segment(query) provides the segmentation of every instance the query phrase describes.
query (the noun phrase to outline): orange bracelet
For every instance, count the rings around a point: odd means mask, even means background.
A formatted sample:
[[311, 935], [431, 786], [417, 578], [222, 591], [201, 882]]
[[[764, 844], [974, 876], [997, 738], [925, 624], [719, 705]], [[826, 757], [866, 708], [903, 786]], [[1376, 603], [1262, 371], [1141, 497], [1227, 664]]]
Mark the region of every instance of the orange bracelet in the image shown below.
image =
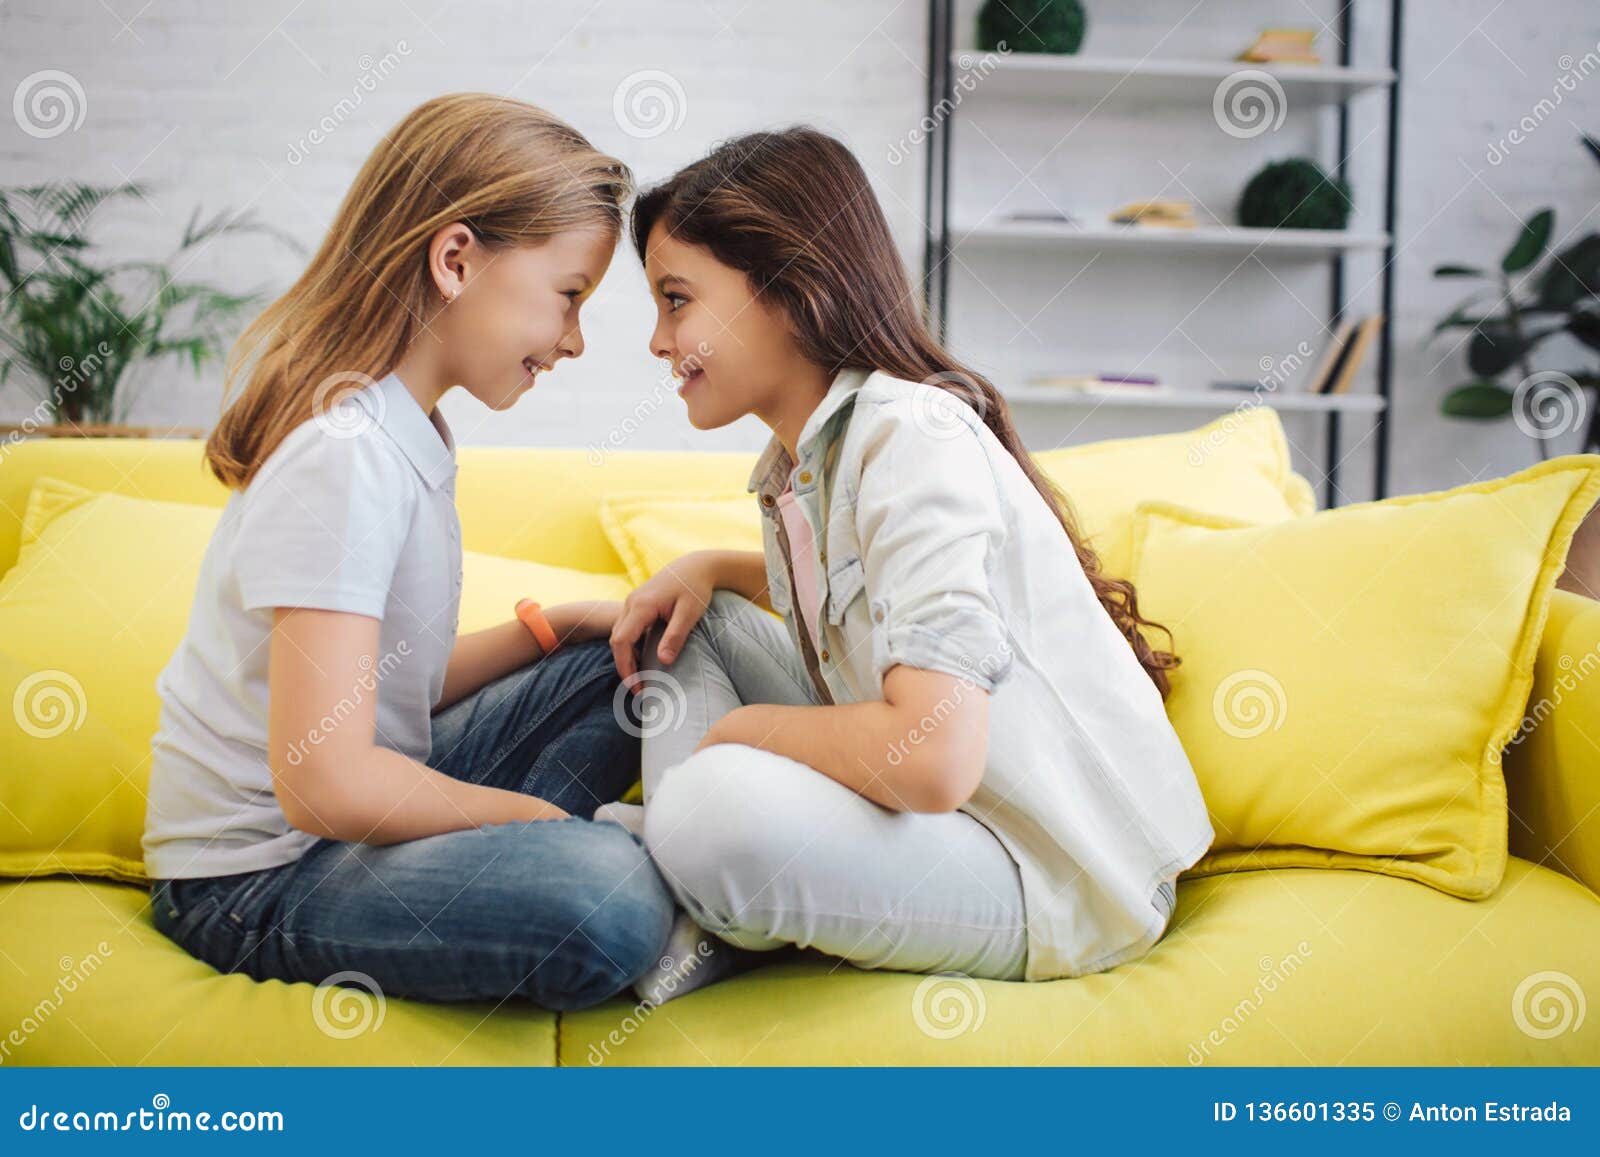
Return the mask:
[[524, 598], [517, 603], [515, 609], [516, 616], [530, 631], [546, 655], [552, 652], [559, 646], [557, 636], [537, 602]]

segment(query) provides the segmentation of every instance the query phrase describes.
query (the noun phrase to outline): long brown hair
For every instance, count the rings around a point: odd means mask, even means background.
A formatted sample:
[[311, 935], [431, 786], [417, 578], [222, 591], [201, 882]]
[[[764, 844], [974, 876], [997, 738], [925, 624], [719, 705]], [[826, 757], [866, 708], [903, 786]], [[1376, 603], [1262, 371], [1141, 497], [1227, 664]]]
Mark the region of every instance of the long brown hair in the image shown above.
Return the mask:
[[[328, 388], [371, 380], [389, 373], [435, 309], [437, 295], [428, 271], [428, 244], [439, 228], [460, 220], [489, 248], [537, 244], [567, 230], [598, 225], [620, 235], [623, 204], [632, 189], [631, 173], [621, 161], [596, 151], [579, 132], [540, 108], [501, 96], [463, 92], [432, 99], [412, 111], [375, 147], [346, 195], [321, 246], [302, 276], [246, 329], [230, 355], [222, 416], [206, 444], [206, 463], [228, 487], [243, 488], [286, 435], [329, 403]], [[226, 397], [243, 381], [243, 390], [230, 406]]]
[[833, 374], [846, 369], [879, 371], [903, 380], [928, 382], [969, 404], [1015, 460], [1059, 520], [1097, 596], [1165, 700], [1171, 688], [1166, 673], [1181, 662], [1171, 650], [1156, 650], [1140, 628], [1172, 633], [1140, 615], [1133, 583], [1103, 574], [1097, 553], [1082, 540], [1069, 501], [1036, 465], [1020, 440], [1005, 400], [985, 378], [953, 359], [929, 330], [879, 204], [858, 161], [841, 141], [802, 125], [781, 131], [752, 133], [729, 141], [638, 198], [631, 219], [632, 240], [642, 260], [652, 228], [660, 222], [676, 240], [704, 248], [723, 264], [745, 274], [755, 294], [787, 315], [803, 356]]

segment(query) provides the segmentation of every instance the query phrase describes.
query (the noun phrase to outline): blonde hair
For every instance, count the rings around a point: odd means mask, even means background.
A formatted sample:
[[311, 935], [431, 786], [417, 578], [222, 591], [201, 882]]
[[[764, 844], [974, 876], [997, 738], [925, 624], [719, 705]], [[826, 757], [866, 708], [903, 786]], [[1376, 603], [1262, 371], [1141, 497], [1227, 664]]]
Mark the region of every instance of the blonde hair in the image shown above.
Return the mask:
[[[623, 204], [632, 188], [631, 173], [621, 161], [596, 151], [579, 132], [540, 108], [496, 95], [465, 93], [431, 99], [406, 116], [371, 153], [346, 196], [321, 246], [300, 278], [244, 331], [228, 360], [222, 417], [208, 439], [204, 455], [212, 474], [232, 489], [246, 486], [264, 461], [294, 428], [313, 417], [320, 387], [331, 379], [346, 382], [382, 377], [391, 370], [420, 329], [437, 296], [428, 267], [428, 244], [439, 228], [460, 220], [489, 248], [538, 244], [568, 230], [598, 226], [620, 234]], [[230, 405], [227, 397], [243, 381], [243, 389]]]

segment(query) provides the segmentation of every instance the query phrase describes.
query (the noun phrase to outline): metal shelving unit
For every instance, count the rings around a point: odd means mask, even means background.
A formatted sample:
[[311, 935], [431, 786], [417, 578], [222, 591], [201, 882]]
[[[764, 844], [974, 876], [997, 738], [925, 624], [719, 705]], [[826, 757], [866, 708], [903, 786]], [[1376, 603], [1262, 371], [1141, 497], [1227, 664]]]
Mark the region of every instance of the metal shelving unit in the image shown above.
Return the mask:
[[[925, 162], [924, 295], [935, 331], [944, 334], [948, 314], [950, 257], [955, 245], [1058, 247], [1067, 250], [1124, 248], [1177, 253], [1224, 250], [1265, 256], [1325, 257], [1329, 264], [1329, 332], [1336, 332], [1347, 310], [1345, 259], [1353, 251], [1382, 251], [1378, 307], [1386, 319], [1376, 344], [1376, 393], [1325, 395], [1279, 393], [1268, 404], [1282, 410], [1322, 413], [1326, 425], [1324, 507], [1337, 506], [1342, 414], [1369, 414], [1374, 424], [1374, 497], [1387, 496], [1393, 356], [1393, 276], [1402, 0], [1389, 0], [1389, 67], [1356, 69], [1351, 66], [1352, 0], [1340, 10], [1340, 60], [1337, 66], [1293, 66], [1272, 71], [1296, 107], [1333, 106], [1337, 117], [1337, 179], [1347, 180], [1350, 98], [1376, 88], [1387, 92], [1387, 129], [1382, 232], [1361, 234], [1339, 231], [1251, 229], [1219, 225], [1161, 232], [1038, 221], [975, 224], [965, 228], [950, 220], [951, 141], [955, 110], [954, 0], [929, 0], [927, 123], [931, 125]], [[1220, 82], [1246, 65], [1231, 61], [1099, 58], [1079, 56], [1012, 55], [999, 61], [985, 80], [985, 90], [1001, 99], [1028, 99], [1045, 95], [1059, 101], [1096, 102], [1113, 98], [1127, 107], [1192, 102], [1209, 96]], [[1146, 395], [1132, 391], [1065, 391], [1047, 387], [1014, 387], [1003, 391], [1010, 401], [1027, 404], [1228, 410], [1240, 401], [1237, 391], [1206, 389], [1161, 389]]]

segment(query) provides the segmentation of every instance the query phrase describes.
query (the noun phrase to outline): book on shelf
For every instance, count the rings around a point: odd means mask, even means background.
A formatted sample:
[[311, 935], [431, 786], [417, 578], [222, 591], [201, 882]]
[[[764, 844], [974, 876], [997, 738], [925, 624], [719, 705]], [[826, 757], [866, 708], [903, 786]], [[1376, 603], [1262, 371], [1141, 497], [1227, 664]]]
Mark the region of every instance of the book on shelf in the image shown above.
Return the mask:
[[1316, 29], [1294, 28], [1268, 28], [1261, 33], [1253, 44], [1234, 59], [1241, 62], [1264, 63], [1295, 63], [1316, 64], [1321, 62], [1321, 56], [1312, 48], [1317, 34]]
[[1179, 228], [1192, 228], [1196, 225], [1192, 204], [1186, 201], [1166, 200], [1150, 200], [1130, 203], [1113, 211], [1109, 216], [1111, 223], [1146, 227]]
[[1155, 376], [1109, 372], [1056, 375], [1037, 375], [1027, 380], [1029, 386], [1069, 391], [1073, 390], [1087, 392], [1147, 392], [1164, 390]]
[[1384, 320], [1380, 313], [1361, 318], [1347, 319], [1342, 323], [1308, 383], [1307, 392], [1315, 394], [1336, 394], [1348, 392]]
[[1003, 220], [1020, 223], [1039, 223], [1072, 224], [1076, 223], [1076, 218], [1063, 211], [1047, 209], [1043, 210], [1013, 210], [1005, 214]]

